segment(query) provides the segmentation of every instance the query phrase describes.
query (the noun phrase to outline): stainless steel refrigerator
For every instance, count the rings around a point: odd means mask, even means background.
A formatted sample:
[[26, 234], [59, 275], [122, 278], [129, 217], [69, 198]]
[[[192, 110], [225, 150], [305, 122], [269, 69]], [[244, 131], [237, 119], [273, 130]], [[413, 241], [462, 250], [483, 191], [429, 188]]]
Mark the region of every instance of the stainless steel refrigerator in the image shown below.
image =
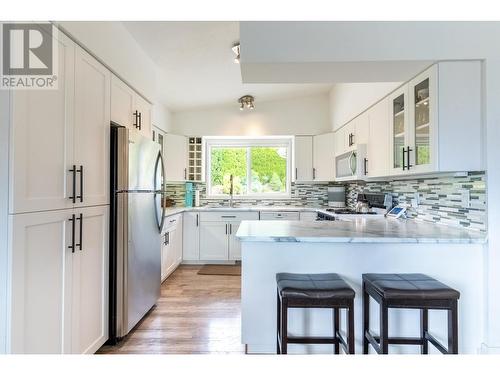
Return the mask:
[[163, 225], [164, 211], [162, 204], [164, 169], [160, 145], [126, 128], [112, 123], [111, 128], [111, 183], [110, 266], [109, 343], [114, 344], [129, 333], [155, 304], [160, 295], [161, 273], [161, 245], [160, 234]]

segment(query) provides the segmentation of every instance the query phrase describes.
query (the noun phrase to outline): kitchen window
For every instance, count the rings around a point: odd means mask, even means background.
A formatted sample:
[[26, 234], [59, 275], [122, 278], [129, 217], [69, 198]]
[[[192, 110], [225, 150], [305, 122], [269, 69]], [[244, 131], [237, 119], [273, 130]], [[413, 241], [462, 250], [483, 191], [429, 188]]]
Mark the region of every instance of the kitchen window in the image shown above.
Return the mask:
[[209, 198], [221, 198], [226, 197], [230, 194], [231, 176], [233, 176], [233, 195], [237, 198], [267, 198], [290, 197], [290, 189], [291, 151], [292, 137], [242, 138], [214, 138], [206, 137], [207, 165], [207, 194]]

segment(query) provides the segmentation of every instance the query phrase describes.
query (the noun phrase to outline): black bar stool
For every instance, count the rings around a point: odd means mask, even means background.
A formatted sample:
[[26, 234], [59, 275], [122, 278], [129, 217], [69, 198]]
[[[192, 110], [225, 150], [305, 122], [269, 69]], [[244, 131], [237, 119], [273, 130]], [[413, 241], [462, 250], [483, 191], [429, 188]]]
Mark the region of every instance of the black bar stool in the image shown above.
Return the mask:
[[[340, 344], [346, 354], [354, 354], [354, 302], [355, 292], [338, 274], [306, 274], [278, 273], [276, 277], [277, 283], [277, 354], [287, 354], [287, 344], [334, 344], [334, 354], [340, 354]], [[288, 337], [287, 317], [289, 308], [333, 308], [333, 337]], [[340, 333], [340, 309], [347, 309], [347, 341]]]
[[[368, 354], [369, 343], [378, 354], [388, 354], [388, 344], [421, 345], [421, 354], [428, 354], [428, 343], [433, 344], [442, 354], [458, 354], [458, 316], [457, 307], [460, 293], [435, 279], [423, 274], [363, 274], [362, 278], [363, 282], [363, 353]], [[420, 322], [420, 337], [416, 338], [400, 337], [388, 337], [388, 308], [419, 309], [421, 317]], [[428, 332], [428, 309], [448, 310], [448, 347], [446, 348], [433, 336]], [[369, 307], [370, 297], [374, 298], [380, 305], [380, 336], [373, 336], [369, 329]]]

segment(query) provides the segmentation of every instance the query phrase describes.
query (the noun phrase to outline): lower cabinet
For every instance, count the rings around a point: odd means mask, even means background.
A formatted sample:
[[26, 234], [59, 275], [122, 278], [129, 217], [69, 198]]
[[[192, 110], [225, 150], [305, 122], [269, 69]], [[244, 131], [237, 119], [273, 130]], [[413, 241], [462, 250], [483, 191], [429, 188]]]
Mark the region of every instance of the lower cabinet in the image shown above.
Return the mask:
[[204, 261], [233, 261], [241, 259], [241, 250], [240, 243], [236, 236], [237, 231], [242, 220], [259, 220], [259, 212], [236, 212], [232, 211], [224, 212], [218, 212], [208, 212], [200, 214], [199, 245], [199, 260]]
[[8, 350], [12, 353], [39, 353], [43, 354], [78, 353], [93, 353], [107, 340], [108, 324], [108, 264], [109, 206], [95, 206], [95, 207], [12, 215], [9, 220], [12, 241], [10, 250], [12, 262], [10, 286], [10, 323], [11, 327]]
[[185, 261], [198, 261], [200, 258], [200, 214], [197, 212], [185, 212], [183, 215], [183, 242], [182, 259]]
[[161, 269], [161, 281], [164, 281], [178, 266], [182, 262], [183, 240], [183, 231], [182, 214], [178, 214], [165, 219], [165, 227], [162, 233], [162, 249], [161, 260], [162, 264]]

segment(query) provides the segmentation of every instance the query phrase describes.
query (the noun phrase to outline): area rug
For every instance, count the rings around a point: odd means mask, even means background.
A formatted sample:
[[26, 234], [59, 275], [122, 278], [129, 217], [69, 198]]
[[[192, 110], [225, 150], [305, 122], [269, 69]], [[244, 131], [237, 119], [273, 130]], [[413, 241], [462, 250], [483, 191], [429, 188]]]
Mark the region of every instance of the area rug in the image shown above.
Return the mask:
[[241, 276], [241, 265], [205, 265], [196, 273], [199, 275], [218, 275], [237, 276]]

